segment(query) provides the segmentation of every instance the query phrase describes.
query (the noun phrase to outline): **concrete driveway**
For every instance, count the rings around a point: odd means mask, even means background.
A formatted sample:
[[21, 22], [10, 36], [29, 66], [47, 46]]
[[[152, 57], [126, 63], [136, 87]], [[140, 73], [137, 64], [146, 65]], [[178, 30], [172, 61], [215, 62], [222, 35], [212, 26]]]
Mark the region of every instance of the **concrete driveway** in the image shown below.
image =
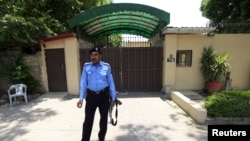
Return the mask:
[[[118, 98], [122, 101], [122, 105], [118, 107], [119, 111], [118, 118], [118, 123], [115, 127], [109, 124], [108, 128], [108, 132], [106, 136], [107, 141], [182, 141], [207, 141], [207, 126], [197, 124], [181, 109], [171, 100], [166, 97], [168, 96], [155, 92], [131, 92], [118, 94]], [[0, 140], [3, 141], [80, 141], [81, 137], [82, 124], [84, 117], [84, 108], [80, 109], [76, 108], [76, 103], [79, 99], [75, 96], [70, 96], [65, 93], [47, 93], [36, 99], [29, 102], [27, 105], [23, 102], [11, 107], [8, 105], [2, 105], [0, 108]], [[99, 113], [96, 111], [95, 121], [91, 138], [92, 141], [97, 141]]]

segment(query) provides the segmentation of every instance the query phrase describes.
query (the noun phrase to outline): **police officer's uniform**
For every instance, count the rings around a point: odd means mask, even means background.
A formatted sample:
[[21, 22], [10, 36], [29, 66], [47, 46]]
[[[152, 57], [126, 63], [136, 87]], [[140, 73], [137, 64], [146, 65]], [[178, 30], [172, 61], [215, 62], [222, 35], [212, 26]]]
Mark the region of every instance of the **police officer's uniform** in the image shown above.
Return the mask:
[[[95, 65], [91, 62], [85, 63], [83, 68], [82, 73], [80, 84], [80, 100], [83, 100], [85, 98], [86, 102], [85, 113], [85, 120], [83, 124], [83, 126], [82, 141], [89, 141], [91, 135], [93, 124], [95, 112], [97, 107], [99, 108], [100, 116], [100, 130], [98, 135], [99, 139], [100, 140], [104, 140], [106, 134], [107, 128], [108, 115], [108, 111], [110, 103], [110, 99], [114, 101], [115, 101], [116, 96], [116, 92], [110, 66], [107, 62], [100, 61], [99, 65]], [[98, 49], [94, 48], [94, 51], [96, 51], [100, 53]], [[90, 54], [92, 50], [91, 49]]]

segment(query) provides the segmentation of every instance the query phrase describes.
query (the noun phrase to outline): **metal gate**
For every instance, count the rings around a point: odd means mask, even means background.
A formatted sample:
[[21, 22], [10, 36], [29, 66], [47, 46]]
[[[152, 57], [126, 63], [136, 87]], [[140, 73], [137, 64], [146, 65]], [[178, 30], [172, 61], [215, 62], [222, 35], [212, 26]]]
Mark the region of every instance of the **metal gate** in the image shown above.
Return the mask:
[[[163, 53], [162, 55], [163, 48], [161, 47], [122, 47], [118, 48], [102, 48], [102, 60], [109, 63], [111, 66], [112, 72], [114, 79], [117, 91], [123, 92], [130, 91], [160, 91], [162, 87], [162, 63]], [[80, 49], [80, 56], [81, 70], [85, 62], [89, 61], [89, 49]]]

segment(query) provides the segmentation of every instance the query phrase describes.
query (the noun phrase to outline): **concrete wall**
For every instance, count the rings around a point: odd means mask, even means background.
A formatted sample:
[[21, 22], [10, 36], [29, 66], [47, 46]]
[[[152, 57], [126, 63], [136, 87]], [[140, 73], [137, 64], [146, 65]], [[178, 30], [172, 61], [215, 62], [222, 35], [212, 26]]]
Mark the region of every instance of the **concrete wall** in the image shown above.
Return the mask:
[[[24, 63], [30, 67], [30, 72], [33, 77], [37, 80], [41, 81], [42, 79], [43, 74], [42, 73], [42, 67], [41, 69], [42, 63], [42, 54], [41, 52], [37, 52], [36, 54], [29, 55], [25, 54], [23, 57], [24, 61]], [[1, 78], [0, 79], [0, 91], [4, 91], [4, 93], [7, 93], [7, 90], [11, 84], [10, 84], [5, 80]], [[45, 92], [46, 90], [44, 86], [42, 85], [40, 89], [41, 92]], [[14, 52], [21, 53], [21, 50], [17, 50], [19, 51], [12, 51]]]
[[44, 87], [45, 87], [47, 92], [49, 91], [48, 86], [47, 71], [45, 58], [45, 54], [46, 50], [53, 49], [63, 48], [64, 50], [66, 74], [66, 78], [68, 91], [69, 94], [75, 94], [75, 95], [79, 94], [80, 71], [79, 66], [80, 68], [80, 63], [79, 48], [79, 44], [74, 34], [68, 34], [67, 36], [61, 35], [63, 36], [58, 36], [57, 38], [51, 39], [45, 39], [44, 43], [41, 45], [42, 49], [42, 80]]
[[66, 71], [66, 75], [68, 91], [69, 94], [79, 94], [79, 89], [80, 89], [79, 85], [80, 79], [80, 62], [79, 49], [79, 45], [76, 38], [65, 39], [65, 59]]
[[[30, 65], [30, 70], [31, 68], [30, 72], [31, 74], [35, 79], [40, 81], [41, 79], [42, 81], [42, 75], [43, 77], [42, 70], [42, 53], [40, 52], [35, 53], [37, 54], [29, 55], [25, 55], [24, 57], [24, 61], [29, 67]], [[46, 92], [46, 90], [43, 84], [41, 87], [41, 92]]]
[[[204, 85], [204, 80], [199, 68], [200, 66], [199, 62], [201, 57], [203, 47], [205, 46], [212, 45], [217, 53], [228, 53], [230, 56], [230, 60], [229, 62], [231, 66], [230, 70], [231, 72], [232, 88], [237, 89], [250, 89], [250, 56], [249, 58], [250, 50], [250, 34], [217, 34], [213, 37], [209, 37], [205, 35], [199, 34], [166, 34], [164, 41], [164, 57], [163, 68], [164, 66], [163, 75], [163, 84], [165, 92], [167, 92], [171, 89], [172, 90], [199, 90], [203, 89]], [[176, 59], [176, 54], [177, 50], [193, 50], [192, 59], [192, 67], [176, 67], [176, 62], [167, 62], [167, 59], [171, 53]]]
[[[163, 90], [166, 92], [170, 92], [174, 90], [199, 90], [203, 89], [204, 85], [204, 80], [199, 68], [199, 61], [201, 57], [202, 50], [204, 46], [212, 45], [216, 50], [214, 51], [223, 53], [224, 52], [230, 54], [230, 60], [229, 62], [231, 66], [230, 70], [231, 72], [232, 88], [237, 89], [250, 89], [250, 34], [217, 34], [213, 37], [209, 37], [205, 35], [199, 34], [166, 34], [164, 40], [163, 57]], [[74, 36], [68, 36], [63, 38], [58, 38], [51, 40], [45, 40], [41, 47], [42, 47], [41, 52], [35, 55], [27, 56], [27, 63], [32, 64], [33, 68], [32, 74], [41, 81], [44, 90], [48, 93], [48, 83], [46, 67], [45, 56], [45, 50], [50, 49], [63, 48], [65, 51], [65, 55], [66, 75], [68, 91], [69, 94], [79, 94], [80, 69], [79, 52], [79, 44], [77, 38]], [[167, 58], [172, 54], [175, 59], [177, 50], [193, 50], [192, 59], [192, 67], [176, 67], [176, 62], [167, 62]]]
[[178, 40], [177, 35], [173, 35], [171, 36], [165, 37], [164, 43], [163, 54], [163, 83], [164, 91], [168, 93], [175, 89], [176, 81], [176, 66], [175, 62], [167, 62], [167, 58], [171, 55], [176, 56], [177, 47], [178, 43], [177, 44]]

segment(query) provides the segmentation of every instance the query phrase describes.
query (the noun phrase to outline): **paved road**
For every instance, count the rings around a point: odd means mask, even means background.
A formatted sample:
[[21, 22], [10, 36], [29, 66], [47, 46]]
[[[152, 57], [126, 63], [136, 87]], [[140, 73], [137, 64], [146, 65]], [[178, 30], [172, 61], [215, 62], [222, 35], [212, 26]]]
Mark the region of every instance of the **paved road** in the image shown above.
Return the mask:
[[[106, 137], [107, 141], [207, 141], [207, 125], [198, 125], [181, 109], [171, 100], [167, 99], [165, 95], [158, 93], [137, 93], [128, 93], [118, 94], [118, 98], [124, 103], [119, 107], [118, 123], [115, 127], [109, 124], [108, 128], [108, 132]], [[2, 105], [0, 108], [0, 141], [80, 141], [83, 118], [84, 118], [84, 108], [80, 109], [76, 108], [76, 103], [78, 99], [75, 97], [69, 96], [65, 93], [48, 93], [35, 100], [30, 101], [27, 105], [23, 103], [19, 103], [12, 108], [7, 105]], [[97, 141], [98, 127], [99, 114], [97, 110], [91, 140]]]

